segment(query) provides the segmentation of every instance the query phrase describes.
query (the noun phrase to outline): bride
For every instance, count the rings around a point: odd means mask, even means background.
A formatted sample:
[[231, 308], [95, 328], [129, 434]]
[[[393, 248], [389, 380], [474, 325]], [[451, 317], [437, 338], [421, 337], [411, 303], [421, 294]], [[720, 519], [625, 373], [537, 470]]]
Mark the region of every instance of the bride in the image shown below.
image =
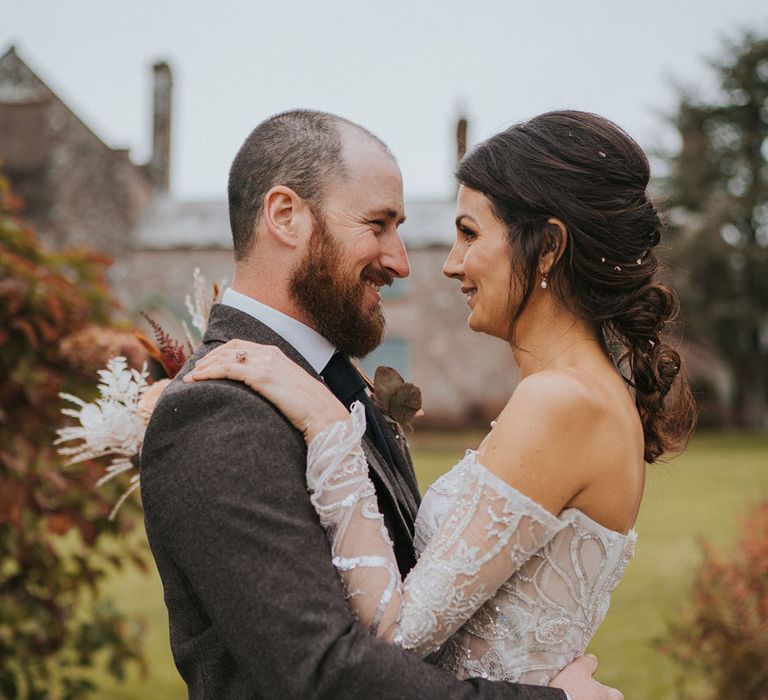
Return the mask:
[[473, 676], [544, 685], [585, 649], [607, 612], [611, 593], [622, 577], [636, 545], [634, 527], [643, 491], [646, 464], [682, 447], [693, 426], [692, 399], [680, 373], [680, 356], [663, 339], [678, 304], [672, 291], [659, 280], [655, 250], [663, 225], [646, 191], [650, 166], [640, 147], [616, 125], [594, 114], [569, 111], [544, 114], [497, 134], [474, 149], [459, 165], [455, 243], [442, 271], [466, 294], [470, 328], [508, 342], [521, 380], [485, 439], [427, 491], [416, 524], [417, 564], [402, 582], [360, 444], [365, 428], [365, 409], [358, 401], [349, 412], [324, 385], [272, 347], [236, 340], [220, 346], [201, 359], [185, 381], [227, 378], [242, 381], [274, 403], [304, 435], [308, 445], [306, 477], [312, 500], [331, 541], [333, 558], [357, 618], [376, 635], [423, 656], [437, 651], [440, 664], [462, 678]]

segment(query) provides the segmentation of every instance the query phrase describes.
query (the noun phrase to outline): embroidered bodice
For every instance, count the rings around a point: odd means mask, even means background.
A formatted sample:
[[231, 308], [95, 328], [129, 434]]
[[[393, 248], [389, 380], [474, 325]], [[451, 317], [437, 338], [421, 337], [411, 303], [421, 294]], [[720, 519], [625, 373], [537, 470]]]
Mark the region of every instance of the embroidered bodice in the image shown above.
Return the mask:
[[577, 509], [567, 509], [556, 518], [508, 484], [492, 475], [478, 462], [474, 451], [467, 451], [463, 459], [450, 471], [429, 487], [421, 505], [416, 525], [415, 547], [420, 556], [441, 528], [449, 523], [456, 505], [463, 509], [473, 501], [467, 497], [467, 488], [480, 481], [492, 482], [506, 508], [524, 520], [528, 518], [551, 522], [551, 538], [502, 584], [449, 640], [441, 656], [441, 664], [460, 677], [476, 676], [542, 685], [547, 685], [557, 672], [586, 650], [587, 645], [606, 615], [612, 591], [621, 579], [634, 550], [636, 539], [634, 531], [624, 535], [605, 528]]
[[454, 468], [428, 489], [417, 517], [415, 545], [420, 559], [402, 583], [360, 444], [365, 428], [364, 411], [355, 403], [350, 421], [337, 423], [313, 440], [308, 449], [307, 478], [312, 500], [331, 541], [334, 564], [340, 572], [353, 613], [372, 633], [423, 655], [439, 650], [439, 663], [461, 678], [473, 676], [543, 685], [584, 650], [608, 610], [611, 593], [623, 575], [635, 547], [636, 533], [621, 534], [603, 527], [576, 509], [567, 509], [557, 517], [485, 468], [471, 450]]

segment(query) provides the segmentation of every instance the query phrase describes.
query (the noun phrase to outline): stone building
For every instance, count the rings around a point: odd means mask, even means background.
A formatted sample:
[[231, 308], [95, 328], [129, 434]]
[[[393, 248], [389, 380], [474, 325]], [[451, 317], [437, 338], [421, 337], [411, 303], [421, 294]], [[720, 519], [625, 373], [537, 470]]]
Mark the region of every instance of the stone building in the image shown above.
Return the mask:
[[[0, 157], [15, 189], [26, 201], [26, 217], [44, 239], [57, 246], [87, 244], [115, 257], [112, 278], [119, 297], [130, 311], [145, 310], [162, 316], [164, 322], [185, 317], [184, 296], [190, 291], [193, 271], [198, 266], [209, 280], [231, 278], [232, 258], [226, 201], [179, 201], [170, 188], [172, 75], [166, 63], [154, 65], [153, 156], [148, 164], [135, 164], [126, 150], [109, 148], [29, 67], [12, 47], [0, 59]], [[392, 366], [423, 389], [425, 415], [420, 424], [459, 426], [467, 424], [485, 424], [501, 410], [518, 378], [507, 345], [466, 329], [467, 308], [456, 282], [445, 279], [440, 272], [453, 238], [454, 203], [448, 199], [437, 201], [406, 201], [407, 222], [401, 228], [412, 266], [412, 275], [386, 290], [384, 303], [388, 324], [383, 345], [361, 364], [370, 374], [380, 363]], [[457, 130], [457, 146], [461, 154], [466, 140], [466, 123], [461, 120]]]
[[[446, 427], [485, 425], [500, 412], [518, 379], [508, 345], [490, 337], [473, 333], [467, 327], [468, 309], [457, 282], [443, 277], [441, 268], [449, 252], [454, 229], [454, 201], [406, 201], [407, 220], [400, 228], [411, 262], [411, 275], [382, 290], [388, 330], [382, 345], [360, 364], [371, 376], [378, 365], [392, 366], [422, 389], [425, 414], [419, 424]], [[184, 315], [183, 298], [190, 288], [193, 268], [199, 267], [209, 281], [231, 278], [232, 256], [226, 202], [181, 202], [159, 196], [147, 208], [136, 230], [134, 245], [121, 274], [126, 281], [143, 280], [132, 288], [146, 290], [145, 296], [132, 295], [131, 303], [135, 309], [164, 309], [171, 317]]]
[[[127, 150], [110, 148], [36, 75], [11, 47], [0, 59], [0, 160], [16, 191], [25, 201], [25, 216], [43, 238], [55, 245], [90, 245], [118, 257], [131, 248], [132, 234], [140, 216], [157, 191], [167, 190], [170, 137], [170, 71], [165, 64], [155, 65], [157, 94], [166, 101], [156, 108], [156, 146], [152, 161], [144, 166], [134, 165]], [[163, 140], [163, 126], [168, 138]]]

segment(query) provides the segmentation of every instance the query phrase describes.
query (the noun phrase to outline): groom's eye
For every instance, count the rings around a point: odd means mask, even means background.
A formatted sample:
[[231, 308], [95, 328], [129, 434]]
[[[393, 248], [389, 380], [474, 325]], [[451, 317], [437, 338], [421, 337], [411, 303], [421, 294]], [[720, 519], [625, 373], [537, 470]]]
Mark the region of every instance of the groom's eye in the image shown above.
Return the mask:
[[370, 225], [379, 232], [381, 232], [386, 228], [386, 224], [387, 223], [382, 220], [376, 220], [369, 222], [369, 226]]

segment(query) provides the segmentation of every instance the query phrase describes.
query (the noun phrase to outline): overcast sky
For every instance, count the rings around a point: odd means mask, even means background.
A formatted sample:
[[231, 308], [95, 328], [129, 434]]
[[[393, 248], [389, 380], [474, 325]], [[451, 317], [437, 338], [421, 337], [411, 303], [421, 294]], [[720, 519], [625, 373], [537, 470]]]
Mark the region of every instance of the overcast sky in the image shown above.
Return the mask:
[[147, 160], [150, 151], [151, 99], [151, 64], [167, 59], [175, 73], [172, 190], [181, 199], [224, 198], [228, 166], [243, 139], [260, 120], [285, 108], [308, 107], [334, 112], [366, 125], [392, 147], [403, 169], [407, 198], [448, 197], [452, 192], [455, 120], [461, 110], [470, 118], [469, 142], [477, 142], [516, 121], [550, 109], [575, 108], [598, 112], [618, 122], [649, 149], [670, 141], [672, 134], [662, 115], [673, 112], [677, 84], [704, 90], [713, 83], [706, 59], [719, 54], [723, 41], [747, 27], [768, 33], [768, 1], [764, 0], [472, 0], [329, 0], [266, 2], [255, 0], [66, 0], [0, 0], [0, 54], [13, 42], [23, 59], [111, 146], [130, 148], [137, 163]]

